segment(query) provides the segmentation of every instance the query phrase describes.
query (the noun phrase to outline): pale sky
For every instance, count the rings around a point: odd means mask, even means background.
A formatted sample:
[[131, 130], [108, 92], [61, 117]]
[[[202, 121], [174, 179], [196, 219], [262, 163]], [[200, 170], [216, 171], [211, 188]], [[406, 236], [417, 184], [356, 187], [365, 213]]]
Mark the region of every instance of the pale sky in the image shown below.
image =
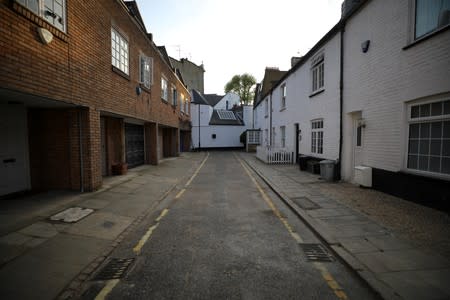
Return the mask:
[[339, 20], [342, 0], [229, 0], [225, 1], [213, 0], [136, 0], [148, 31], [152, 33], [155, 42], [158, 46], [165, 45], [170, 56], [177, 58], [187, 58], [198, 65], [203, 63], [205, 68], [205, 93], [223, 94], [225, 84], [236, 74], [249, 73], [255, 76], [258, 82], [262, 80], [266, 66], [289, 70], [291, 56], [301, 56], [310, 50]]

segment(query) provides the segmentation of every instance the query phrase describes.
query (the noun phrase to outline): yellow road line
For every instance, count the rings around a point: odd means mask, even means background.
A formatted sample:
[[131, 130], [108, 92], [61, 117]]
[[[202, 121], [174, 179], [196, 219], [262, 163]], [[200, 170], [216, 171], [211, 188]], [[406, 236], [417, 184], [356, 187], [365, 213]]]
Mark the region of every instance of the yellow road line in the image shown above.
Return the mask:
[[[302, 243], [303, 241], [299, 234], [295, 232], [288, 222], [286, 218], [284, 218], [280, 212], [276, 207], [273, 202], [265, 192], [259, 184], [251, 173], [247, 166], [245, 166], [242, 160], [236, 157], [262, 196], [265, 201], [283, 224], [290, 234], [298, 243]], [[333, 277], [328, 271], [326, 267], [321, 263], [315, 262], [314, 265], [317, 270], [319, 270], [322, 276], [328, 285], [333, 291], [338, 298], [342, 300], [347, 300], [348, 298], [346, 294]]]
[[194, 173], [188, 181], [185, 186], [186, 186], [186, 187], [190, 185], [194, 178], [196, 177], [200, 170], [202, 168], [209, 156], [209, 152], [207, 152], [207, 156], [204, 159], [201, 164]]
[[109, 281], [107, 283], [100, 292], [95, 298], [95, 300], [104, 300], [106, 297], [120, 281], [119, 279], [118, 279], [107, 280]]
[[159, 223], [154, 224], [156, 225], [151, 226], [138, 243], [133, 249], [134, 253], [139, 254], [141, 250], [144, 245], [148, 240], [155, 229], [158, 227]]
[[180, 198], [182, 194], [187, 190], [185, 188], [181, 190], [175, 197], [175, 199], [176, 199]]
[[156, 222], [159, 222], [169, 211], [167, 208], [163, 210], [156, 220]]

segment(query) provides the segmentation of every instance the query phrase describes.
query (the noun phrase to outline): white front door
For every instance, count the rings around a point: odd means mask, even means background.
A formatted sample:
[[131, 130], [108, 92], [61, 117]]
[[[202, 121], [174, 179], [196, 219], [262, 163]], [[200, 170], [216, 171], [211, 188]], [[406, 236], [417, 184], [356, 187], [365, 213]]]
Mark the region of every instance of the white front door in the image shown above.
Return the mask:
[[357, 166], [362, 165], [363, 161], [363, 133], [362, 116], [361, 112], [358, 112], [353, 114], [353, 169], [352, 171], [354, 175], [354, 167]]
[[30, 189], [29, 168], [28, 152], [27, 115], [26, 108], [18, 104], [5, 105], [0, 103], [0, 195], [4, 195], [25, 190]]

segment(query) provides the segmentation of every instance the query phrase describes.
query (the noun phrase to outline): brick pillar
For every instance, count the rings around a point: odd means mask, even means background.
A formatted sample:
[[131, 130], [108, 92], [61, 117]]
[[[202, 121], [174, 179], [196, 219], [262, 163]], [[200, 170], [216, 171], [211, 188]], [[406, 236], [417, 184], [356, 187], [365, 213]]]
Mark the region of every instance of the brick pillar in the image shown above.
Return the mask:
[[159, 161], [158, 160], [158, 127], [159, 127], [157, 123], [146, 123], [144, 127], [145, 131], [145, 138], [146, 164], [158, 165]]
[[175, 130], [174, 128], [175, 140], [174, 146], [175, 146], [174, 156], [179, 156], [180, 154], [180, 130], [181, 129], [177, 128]]
[[82, 134], [83, 146], [82, 150], [83, 162], [83, 173], [84, 191], [92, 191], [97, 189], [102, 185], [101, 146], [101, 139], [100, 116], [99, 111], [91, 108], [82, 110]]

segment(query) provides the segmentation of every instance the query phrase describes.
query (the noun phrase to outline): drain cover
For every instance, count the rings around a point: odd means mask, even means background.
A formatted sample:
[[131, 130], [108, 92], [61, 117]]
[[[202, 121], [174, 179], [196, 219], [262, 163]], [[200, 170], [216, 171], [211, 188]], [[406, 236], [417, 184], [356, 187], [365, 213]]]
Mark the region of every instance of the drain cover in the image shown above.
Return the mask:
[[310, 261], [325, 262], [329, 262], [333, 261], [333, 257], [331, 256], [323, 245], [319, 244], [299, 244], [302, 249], [306, 255], [307, 259]]
[[297, 205], [306, 210], [310, 210], [317, 209], [321, 208], [321, 207], [306, 197], [296, 197], [290, 199], [296, 203]]
[[128, 258], [124, 259], [112, 258], [103, 268], [94, 278], [93, 280], [104, 280], [117, 279], [122, 278], [127, 270], [134, 260], [134, 258]]
[[52, 221], [60, 221], [70, 223], [76, 222], [87, 216], [93, 212], [94, 211], [93, 209], [77, 207], [71, 207], [57, 214], [50, 217], [51, 222]]

